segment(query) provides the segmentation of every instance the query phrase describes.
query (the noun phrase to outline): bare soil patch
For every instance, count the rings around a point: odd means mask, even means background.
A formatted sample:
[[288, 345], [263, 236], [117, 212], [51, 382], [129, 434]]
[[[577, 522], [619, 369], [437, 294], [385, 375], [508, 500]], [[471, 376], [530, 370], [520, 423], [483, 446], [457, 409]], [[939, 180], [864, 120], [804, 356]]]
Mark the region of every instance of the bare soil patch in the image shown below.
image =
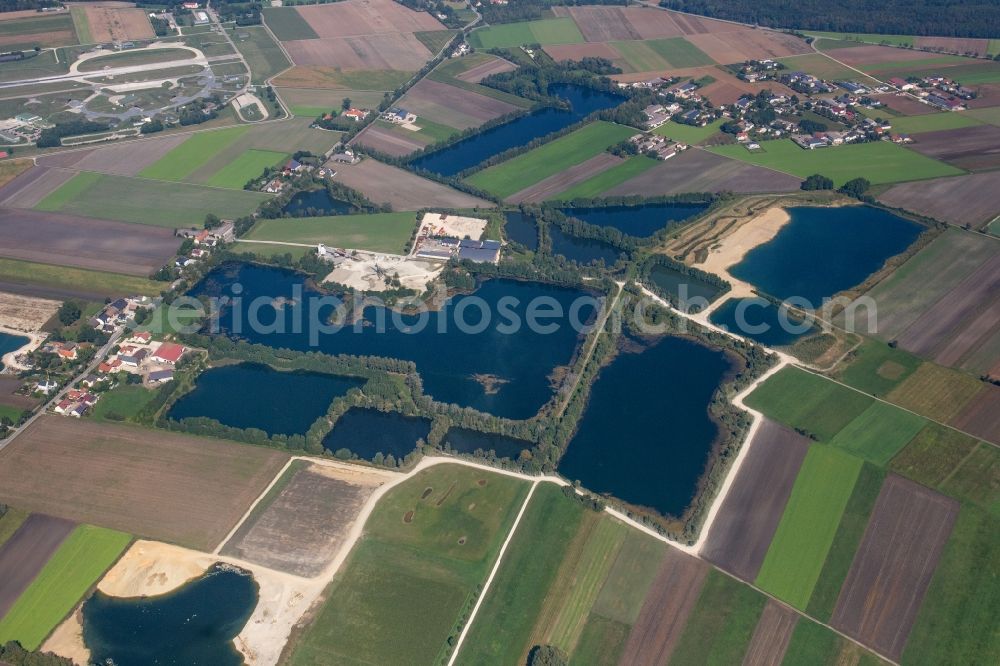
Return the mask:
[[787, 607], [773, 600], [769, 600], [763, 610], [743, 660], [743, 666], [780, 666], [784, 659], [785, 654], [799, 615]]
[[20, 388], [23, 383], [21, 379], [16, 376], [10, 375], [0, 375], [0, 405], [4, 405], [20, 409], [27, 409], [36, 405], [38, 401], [32, 398], [14, 393]]
[[921, 102], [909, 95], [905, 94], [885, 94], [878, 97], [888, 108], [902, 114], [910, 116], [917, 115], [926, 115], [935, 112], [935, 109], [929, 105]]
[[58, 213], [0, 208], [0, 256], [28, 261], [70, 266], [147, 277], [166, 263], [176, 251], [180, 243], [171, 229], [146, 225], [138, 225]]
[[152, 39], [155, 35], [149, 20], [144, 10], [137, 8], [109, 7], [93, 6], [85, 6], [85, 11], [91, 34], [95, 43], [118, 42], [137, 40]]
[[619, 662], [631, 666], [650, 666], [668, 663], [696, 603], [705, 579], [710, 569], [704, 562], [668, 547], [660, 569], [645, 598], [642, 608], [630, 634]]
[[960, 168], [975, 171], [1000, 167], [1000, 128], [992, 125], [981, 125], [956, 129], [915, 134], [913, 148], [922, 154], [942, 160]]
[[134, 176], [142, 170], [157, 161], [172, 149], [185, 141], [187, 137], [182, 134], [148, 140], [118, 144], [100, 148], [60, 153], [39, 157], [37, 163], [41, 166], [64, 167], [124, 176]]
[[417, 71], [433, 56], [424, 45], [411, 33], [387, 33], [356, 37], [312, 39], [283, 42], [295, 65], [332, 67], [347, 70], [384, 70]]
[[977, 228], [995, 218], [1000, 212], [995, 193], [1000, 190], [1000, 170], [982, 173], [899, 184], [879, 196], [881, 203], [901, 208], [942, 221], [958, 225], [969, 224]]
[[617, 40], [640, 40], [642, 37], [625, 15], [626, 10], [619, 7], [607, 6], [590, 6], [586, 7], [559, 7], [553, 8], [553, 13], [559, 17], [570, 16], [578, 26], [585, 39], [589, 42], [601, 42]]
[[976, 109], [996, 106], [1000, 106], [1000, 83], [988, 83], [977, 86], [978, 96], [974, 99], [967, 102], [967, 107]]
[[991, 442], [1000, 444], [1000, 387], [987, 384], [976, 396], [959, 414], [951, 423], [955, 427]]
[[894, 659], [899, 659], [944, 546], [950, 534], [959, 510], [958, 502], [896, 475], [890, 475], [884, 484], [840, 595], [830, 623], [848, 635]]
[[38, 574], [75, 526], [74, 522], [41, 514], [32, 514], [25, 521], [0, 549], [0, 619], [5, 615]]
[[209, 551], [227, 534], [287, 460], [285, 453], [269, 449], [142, 428], [97, 423], [47, 415], [39, 419], [0, 453], [0, 500], [30, 511], [40, 512]]
[[55, 314], [60, 305], [59, 301], [28, 297], [0, 291], [0, 327], [26, 332], [32, 332], [39, 331]]
[[531, 202], [539, 202], [547, 200], [577, 184], [586, 180], [622, 162], [622, 158], [604, 152], [583, 162], [543, 180], [508, 197], [507, 201], [512, 203]]
[[460, 191], [421, 177], [404, 170], [368, 158], [355, 165], [338, 165], [336, 179], [349, 187], [359, 190], [376, 203], [390, 202], [394, 210], [418, 210], [425, 207], [460, 208], [491, 207], [491, 203]]
[[721, 506], [700, 553], [703, 558], [746, 581], [753, 581], [757, 576], [785, 508], [801, 464], [808, 450], [808, 440], [786, 427], [765, 419], [752, 440], [746, 445], [751, 447], [726, 497]]
[[796, 177], [736, 161], [698, 149], [691, 149], [650, 169], [630, 180], [606, 192], [605, 196], [626, 195], [638, 195], [653, 196], [661, 194], [676, 194], [686, 192], [714, 192], [727, 191], [744, 193], [786, 192], [799, 191], [801, 180]]
[[352, 470], [314, 465], [294, 472], [290, 482], [266, 509], [256, 518], [244, 524], [225, 545], [221, 553], [292, 574], [312, 578], [322, 573], [344, 544], [362, 508], [375, 489], [388, 480], [387, 476], [362, 467]]
[[506, 72], [515, 70], [515, 66], [509, 62], [500, 58], [494, 59], [471, 68], [456, 76], [459, 80], [471, 83], [478, 83], [488, 76], [494, 74]]
[[462, 130], [478, 126], [497, 117], [519, 110], [517, 106], [481, 94], [425, 78], [407, 92], [399, 103], [403, 108], [442, 124]]
[[296, 11], [301, 15], [320, 38], [368, 35], [383, 33], [392, 33], [442, 30], [445, 27], [427, 12], [417, 12], [391, 0], [346, 0], [341, 2], [319, 5], [296, 7]]
[[[427, 141], [423, 140], [416, 132], [410, 132], [403, 130], [398, 133], [392, 129], [373, 123], [361, 131], [352, 142], [395, 157], [403, 157], [423, 148], [427, 145]], [[412, 133], [412, 137], [406, 135]]]
[[16, 177], [0, 190], [0, 206], [23, 208], [32, 208], [53, 191], [58, 188], [76, 175], [74, 171], [41, 167], [35, 167]]

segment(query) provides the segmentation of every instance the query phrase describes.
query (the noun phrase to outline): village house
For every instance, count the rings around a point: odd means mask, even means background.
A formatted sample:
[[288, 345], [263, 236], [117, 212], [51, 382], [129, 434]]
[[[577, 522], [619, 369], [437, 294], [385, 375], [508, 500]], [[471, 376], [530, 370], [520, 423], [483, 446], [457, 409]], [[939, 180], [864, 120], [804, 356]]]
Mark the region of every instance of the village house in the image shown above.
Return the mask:
[[370, 111], [352, 107], [341, 114], [344, 117], [356, 122], [359, 122], [367, 118], [370, 113]]
[[146, 359], [149, 353], [147, 349], [127, 346], [121, 348], [117, 357], [123, 367], [130, 368], [138, 368], [141, 363]]

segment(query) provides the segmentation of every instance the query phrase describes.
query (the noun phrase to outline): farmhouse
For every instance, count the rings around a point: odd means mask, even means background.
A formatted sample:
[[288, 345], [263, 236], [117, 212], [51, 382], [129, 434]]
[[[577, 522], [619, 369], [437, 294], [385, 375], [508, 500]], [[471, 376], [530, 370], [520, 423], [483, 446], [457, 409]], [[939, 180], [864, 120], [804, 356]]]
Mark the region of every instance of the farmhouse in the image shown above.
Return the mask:
[[154, 352], [150, 358], [156, 362], [172, 365], [176, 364], [178, 360], [182, 357], [187, 350], [183, 346], [173, 343], [165, 343], [160, 344], [158, 349]]
[[382, 113], [381, 118], [383, 120], [395, 124], [410, 124], [416, 121], [418, 116], [400, 107], [393, 107]]
[[341, 114], [344, 117], [356, 122], [359, 122], [367, 118], [370, 112], [369, 111], [352, 107]]

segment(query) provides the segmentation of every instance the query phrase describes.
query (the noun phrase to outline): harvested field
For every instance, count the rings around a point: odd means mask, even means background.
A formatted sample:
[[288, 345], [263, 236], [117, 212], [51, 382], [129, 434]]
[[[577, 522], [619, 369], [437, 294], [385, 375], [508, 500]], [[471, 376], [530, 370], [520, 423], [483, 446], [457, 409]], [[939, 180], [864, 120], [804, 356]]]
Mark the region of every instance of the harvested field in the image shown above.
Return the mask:
[[730, 64], [742, 62], [747, 59], [778, 58], [811, 52], [810, 47], [803, 41], [791, 35], [761, 30], [743, 30], [738, 32], [734, 31], [723, 34], [700, 34], [688, 36], [688, 40], [715, 61], [721, 64]]
[[315, 465], [310, 465], [302, 469], [290, 469], [291, 478], [277, 496], [259, 514], [248, 519], [225, 545], [221, 553], [299, 576], [314, 577], [320, 574], [339, 552], [361, 508], [375, 489], [390, 477], [362, 467], [353, 469]]
[[990, 384], [985, 384], [983, 388], [951, 422], [954, 427], [996, 444], [1000, 444], [1000, 387]]
[[386, 33], [429, 31], [441, 30], [445, 28], [427, 12], [417, 12], [391, 0], [346, 0], [331, 4], [296, 7], [295, 9], [320, 38], [356, 36]]
[[934, 107], [914, 99], [911, 95], [899, 93], [901, 94], [888, 94], [877, 97], [881, 101], [891, 110], [907, 116], [911, 116], [931, 114], [936, 112]]
[[506, 198], [509, 203], [534, 203], [551, 199], [556, 195], [569, 189], [574, 186], [623, 162], [622, 158], [603, 152], [598, 155], [547, 178]]
[[742, 662], [743, 666], [778, 666], [782, 663], [798, 619], [798, 613], [770, 599], [765, 606], [757, 625], [747, 651]]
[[[585, 39], [589, 42], [603, 42], [615, 40], [639, 40], [643, 38], [625, 15], [627, 10], [619, 7], [605, 6], [594, 6], [590, 7], [555, 7], [552, 12], [557, 16], [569, 16], [576, 22]], [[661, 36], [674, 36], [682, 34], [679, 30], [675, 30], [672, 35]]]
[[188, 138], [182, 134], [149, 140], [123, 143], [100, 148], [56, 153], [52, 155], [43, 155], [37, 159], [37, 165], [44, 167], [57, 167], [88, 171], [93, 171], [115, 175], [132, 176], [138, 173], [161, 158]]
[[901, 208], [938, 220], [958, 225], [969, 225], [978, 228], [1000, 215], [1000, 208], [993, 194], [1000, 189], [1000, 171], [989, 172], [896, 185], [878, 197], [879, 201], [889, 206]]
[[958, 514], [959, 503], [896, 475], [890, 475], [881, 490], [863, 539], [843, 587], [830, 624], [863, 643], [894, 659], [900, 657], [944, 547]]
[[488, 76], [495, 74], [512, 71], [516, 68], [513, 64], [500, 58], [496, 58], [472, 67], [456, 76], [460, 80], [470, 83], [478, 83]]
[[1000, 167], [1000, 128], [989, 124], [957, 129], [922, 133], [915, 136], [914, 150], [930, 157], [942, 160], [959, 168], [974, 171]]
[[[16, 392], [21, 386], [23, 382], [18, 377], [10, 375], [0, 375], [0, 405], [12, 407], [19, 409], [27, 409], [31, 408], [37, 404], [38, 400], [30, 397], [17, 394]], [[10, 294], [2, 294], [6, 297]]]
[[937, 50], [961, 54], [973, 54], [979, 56], [986, 56], [989, 52], [989, 40], [985, 39], [950, 37], [940, 37], [918, 36], [915, 40], [915, 47], [923, 49]]
[[378, 203], [390, 203], [394, 210], [418, 210], [425, 207], [458, 208], [492, 207], [492, 203], [403, 170], [368, 158], [355, 165], [337, 165], [337, 173], [336, 180], [363, 193], [372, 201]]
[[964, 409], [982, 388], [981, 382], [966, 374], [925, 362], [909, 378], [887, 395], [888, 400], [905, 408], [943, 423], [947, 423]]
[[0, 619], [6, 614], [75, 527], [72, 521], [39, 514], [32, 514], [26, 519], [12, 536], [0, 548]]
[[631, 666], [641, 666], [668, 663], [686, 625], [688, 619], [697, 602], [702, 587], [710, 569], [706, 564], [674, 549], [667, 548], [661, 567], [646, 596], [640, 612], [627, 641], [619, 663]]
[[90, 218], [68, 214], [0, 208], [0, 256], [15, 259], [142, 276], [150, 275], [170, 260], [181, 243], [170, 229]]
[[727, 191], [747, 193], [799, 191], [801, 180], [796, 177], [732, 160], [701, 150], [691, 149], [606, 192], [605, 196], [630, 195], [650, 196], [676, 194], [686, 192], [714, 192]]
[[476, 127], [490, 120], [521, 109], [517, 106], [467, 90], [425, 78], [407, 92], [405, 96], [400, 100], [399, 105], [420, 116], [426, 116], [436, 122], [461, 130]]
[[32, 424], [17, 440], [0, 452], [0, 501], [30, 510], [125, 531], [202, 550], [212, 550], [260, 494], [288, 458], [285, 453], [269, 449], [126, 426], [113, 426], [46, 415]]
[[413, 73], [388, 70], [355, 70], [347, 71], [333, 67], [316, 67], [294, 66], [274, 79], [274, 84], [280, 87], [302, 88], [332, 90], [368, 89], [383, 90], [393, 90], [410, 79]]
[[85, 6], [87, 23], [94, 43], [120, 42], [136, 40], [153, 39], [155, 34], [145, 11], [140, 8], [116, 7], [107, 7], [92, 5]]
[[374, 122], [359, 133], [352, 142], [378, 151], [394, 157], [403, 157], [423, 148], [428, 144], [415, 131], [411, 132], [407, 130], [397, 131], [396, 128], [382, 126]]
[[0, 206], [20, 208], [32, 208], [52, 192], [60, 187], [75, 176], [74, 171], [41, 167], [35, 167], [18, 176], [0, 190]]
[[[388, 33], [356, 37], [314, 39], [283, 42], [284, 46], [295, 65], [332, 67], [344, 70], [395, 70], [411, 72], [419, 70], [434, 55], [411, 33]], [[323, 5], [330, 8], [336, 5]]]
[[791, 430], [770, 420], [765, 420], [751, 442], [749, 451], [729, 492], [723, 503], [699, 554], [705, 559], [746, 581], [752, 581], [756, 578], [782, 516], [800, 467], [808, 451], [808, 440]]
[[902, 49], [888, 46], [874, 45], [865, 45], [836, 49], [835, 55], [836, 59], [850, 66], [863, 68], [867, 66], [888, 63], [922, 60], [929, 58], [927, 53], [915, 50]]
[[594, 57], [605, 58], [616, 63], [623, 62], [623, 56], [613, 45], [603, 42], [589, 42], [580, 44], [570, 44], [548, 45], [543, 48], [555, 61], [566, 61], [570, 60], [577, 61], [587, 57]]

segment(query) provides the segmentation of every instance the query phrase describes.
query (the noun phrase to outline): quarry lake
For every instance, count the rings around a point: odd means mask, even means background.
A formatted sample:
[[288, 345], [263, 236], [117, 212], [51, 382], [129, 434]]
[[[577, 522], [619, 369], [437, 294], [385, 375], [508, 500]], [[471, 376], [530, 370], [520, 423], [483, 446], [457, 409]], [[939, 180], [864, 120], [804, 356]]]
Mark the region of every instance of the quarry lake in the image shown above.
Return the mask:
[[110, 597], [98, 591], [83, 604], [83, 636], [85, 644], [91, 651], [91, 663], [112, 664], [119, 666], [151, 666], [157, 664], [210, 664], [214, 666], [238, 666], [244, 663], [243, 657], [235, 648], [231, 640], [242, 630], [257, 603], [257, 585], [250, 575], [218, 565], [204, 575], [168, 594], [154, 597], [126, 598]]
[[[0, 332], [0, 357], [21, 348], [31, 340], [24, 336], [16, 335]], [[3, 369], [3, 363], [0, 361], [0, 369]]]
[[[194, 296], [233, 296], [233, 287], [239, 285], [239, 300], [223, 309], [218, 322], [220, 333], [274, 347], [303, 351], [396, 358], [415, 362], [426, 392], [438, 401], [471, 407], [503, 417], [521, 419], [532, 417], [553, 395], [552, 372], [569, 363], [582, 336], [574, 322], [592, 322], [598, 306], [594, 296], [581, 290], [505, 279], [484, 281], [473, 294], [453, 296], [436, 311], [404, 315], [380, 306], [367, 306], [359, 321], [321, 331], [307, 322], [313, 310], [317, 321], [328, 322], [340, 301], [305, 284], [303, 275], [286, 270], [241, 263], [228, 263], [215, 268], [190, 293]], [[562, 315], [540, 319], [549, 330], [527, 325], [531, 305], [544, 303], [546, 312], [562, 311]], [[243, 325], [256, 317], [261, 326]], [[506, 325], [517, 317], [521, 325]], [[299, 329], [294, 323], [305, 321]]]
[[456, 452], [472, 454], [478, 451], [486, 452], [493, 451], [498, 458], [509, 458], [515, 461], [524, 449], [532, 449], [534, 445], [530, 442], [494, 433], [484, 433], [479, 431], [458, 427], [453, 427], [448, 430], [443, 439], [443, 444], [446, 448]]
[[350, 204], [333, 198], [326, 189], [299, 191], [290, 199], [282, 211], [294, 216], [320, 215], [324, 216], [355, 213], [360, 212]]
[[635, 206], [579, 207], [559, 209], [565, 214], [597, 226], [612, 227], [634, 237], [646, 238], [673, 222], [682, 221], [701, 213], [708, 208], [708, 204], [682, 205], [666, 203], [652, 203]]
[[549, 93], [569, 101], [572, 109], [545, 108], [489, 129], [437, 151], [413, 160], [410, 165], [444, 176], [453, 176], [509, 149], [524, 145], [536, 139], [574, 124], [593, 112], [615, 107], [625, 100], [620, 96], [572, 84], [553, 84], [549, 89]]
[[507, 240], [519, 243], [529, 250], [534, 252], [538, 247], [538, 229], [534, 219], [530, 216], [517, 211], [505, 213], [505, 222], [504, 229]]
[[322, 443], [324, 448], [335, 454], [339, 449], [346, 449], [362, 458], [370, 460], [380, 453], [384, 456], [392, 455], [398, 459], [412, 452], [420, 439], [426, 440], [432, 426], [428, 419], [417, 417], [411, 417], [395, 412], [384, 412], [373, 409], [355, 407], [350, 409], [339, 418], [331, 431], [327, 434]]
[[805, 335], [814, 331], [813, 327], [798, 320], [788, 313], [784, 314], [787, 325], [783, 324], [780, 315], [780, 307], [767, 299], [756, 297], [744, 299], [728, 299], [710, 314], [709, 320], [716, 325], [767, 346], [773, 347], [790, 345]]
[[622, 254], [615, 247], [599, 240], [582, 238], [565, 233], [558, 227], [554, 225], [549, 225], [548, 230], [551, 241], [552, 253], [563, 256], [567, 259], [583, 264], [587, 264], [595, 262], [602, 262], [608, 266], [614, 265]]
[[666, 515], [680, 516], [696, 494], [698, 481], [719, 431], [708, 412], [712, 396], [732, 367], [732, 363], [725, 353], [681, 337], [667, 336], [641, 349], [633, 340], [609, 365], [602, 369], [592, 389], [590, 399], [576, 432], [559, 464], [559, 472], [570, 481], [579, 480], [586, 489], [599, 493], [609, 493], [631, 504], [648, 507]]
[[924, 226], [872, 206], [843, 206], [839, 207], [793, 207], [786, 209], [792, 218], [772, 240], [751, 250], [740, 263], [728, 269], [732, 275], [753, 285], [770, 295], [783, 300], [793, 297], [803, 297], [818, 308], [822, 303], [822, 299], [859, 284], [883, 266], [887, 259], [904, 251], [925, 230]]
[[314, 421], [325, 413], [334, 399], [363, 384], [363, 380], [320, 373], [298, 371], [288, 372], [274, 370], [263, 364], [242, 363], [208, 369], [198, 376], [194, 390], [181, 397], [170, 409], [167, 417], [177, 420], [196, 417], [211, 418], [227, 426], [241, 428], [257, 428], [271, 434], [305, 434]]

